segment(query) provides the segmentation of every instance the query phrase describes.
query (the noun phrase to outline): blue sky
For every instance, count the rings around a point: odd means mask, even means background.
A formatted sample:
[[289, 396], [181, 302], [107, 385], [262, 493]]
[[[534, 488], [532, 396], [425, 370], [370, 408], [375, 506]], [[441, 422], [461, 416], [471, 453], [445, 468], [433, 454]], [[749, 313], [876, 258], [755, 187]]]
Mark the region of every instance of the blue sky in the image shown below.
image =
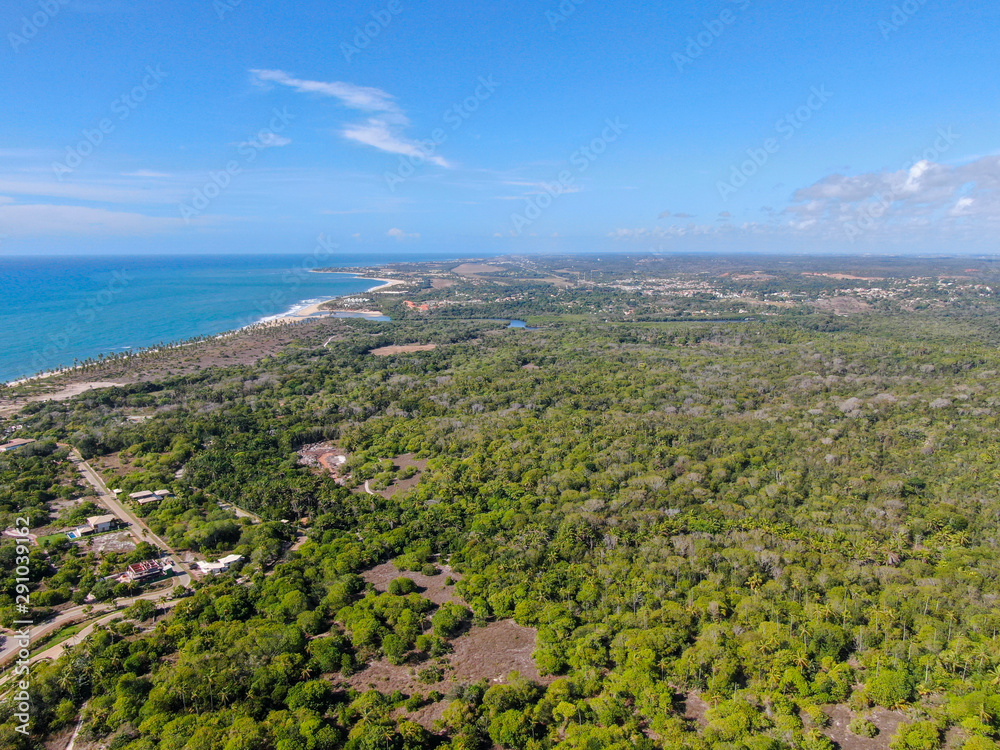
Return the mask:
[[0, 127], [0, 253], [300, 252], [325, 232], [349, 252], [453, 252], [457, 255], [579, 250], [996, 253], [1000, 226], [1000, 9], [992, 0], [812, 3], [742, 0], [600, 3], [589, 0], [440, 3], [225, 0], [9, 0], [0, 11], [0, 77], [4, 115]]

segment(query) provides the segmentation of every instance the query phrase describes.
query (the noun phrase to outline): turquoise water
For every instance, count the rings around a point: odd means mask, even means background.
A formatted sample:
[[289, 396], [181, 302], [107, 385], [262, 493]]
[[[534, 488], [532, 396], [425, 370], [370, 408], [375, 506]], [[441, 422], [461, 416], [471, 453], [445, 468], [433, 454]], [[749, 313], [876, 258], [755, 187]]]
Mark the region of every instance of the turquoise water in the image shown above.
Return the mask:
[[362, 266], [371, 262], [371, 257], [266, 255], [244, 256], [225, 256], [0, 258], [0, 382], [67, 366], [87, 358], [233, 330], [294, 310], [306, 303], [339, 296], [361, 294], [379, 283], [350, 275], [310, 273], [312, 267]]

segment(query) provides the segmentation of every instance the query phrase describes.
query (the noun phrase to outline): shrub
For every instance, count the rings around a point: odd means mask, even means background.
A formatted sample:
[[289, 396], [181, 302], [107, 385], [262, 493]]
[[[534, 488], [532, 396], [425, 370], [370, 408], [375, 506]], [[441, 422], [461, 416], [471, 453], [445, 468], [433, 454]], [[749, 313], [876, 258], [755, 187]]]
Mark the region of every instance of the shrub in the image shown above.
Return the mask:
[[400, 577], [391, 581], [388, 586], [388, 593], [395, 595], [406, 595], [417, 591], [417, 587], [415, 583], [412, 579], [405, 577]]
[[830, 718], [819, 706], [811, 704], [805, 707], [804, 711], [814, 726], [822, 728], [828, 726], [830, 723]]
[[879, 729], [875, 724], [866, 718], [858, 716], [853, 719], [848, 726], [850, 732], [860, 737], [869, 738], [873, 738], [879, 734]]
[[867, 681], [867, 693], [872, 700], [879, 705], [888, 708], [895, 707], [910, 700], [913, 693], [913, 684], [910, 675], [902, 671], [882, 669], [880, 673]]
[[931, 721], [918, 721], [911, 724], [902, 724], [890, 744], [891, 750], [937, 750], [941, 744], [941, 735], [939, 727]]

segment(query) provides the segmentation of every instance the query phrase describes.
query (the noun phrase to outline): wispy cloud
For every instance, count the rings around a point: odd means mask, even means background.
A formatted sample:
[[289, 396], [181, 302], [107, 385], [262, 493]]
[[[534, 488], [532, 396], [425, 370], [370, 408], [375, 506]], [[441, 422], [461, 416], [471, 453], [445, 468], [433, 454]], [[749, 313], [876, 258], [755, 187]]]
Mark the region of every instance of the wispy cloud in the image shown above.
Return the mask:
[[3, 234], [14, 236], [93, 235], [121, 235], [130, 236], [151, 234], [184, 228], [184, 222], [179, 219], [149, 216], [137, 213], [78, 206], [42, 205], [17, 205], [0, 201], [0, 224]]
[[240, 148], [248, 146], [257, 149], [261, 149], [283, 147], [293, 142], [288, 138], [269, 131], [264, 131], [254, 140], [244, 142], [237, 144]]
[[391, 238], [395, 239], [398, 241], [403, 241], [409, 239], [420, 239], [420, 233], [411, 233], [409, 234], [398, 228], [393, 228], [387, 231], [386, 235]]
[[139, 187], [133, 187], [127, 182], [108, 180], [74, 184], [40, 180], [23, 180], [0, 175], [0, 192], [17, 196], [33, 196], [104, 203], [161, 204], [175, 202], [180, 192], [175, 189], [147, 189]]
[[288, 87], [300, 93], [315, 94], [336, 99], [343, 107], [371, 114], [365, 122], [347, 124], [341, 132], [343, 138], [389, 153], [423, 158], [430, 162], [446, 168], [451, 166], [443, 157], [426, 153], [417, 142], [407, 138], [403, 131], [410, 125], [410, 121], [391, 95], [377, 88], [360, 86], [344, 82], [328, 82], [307, 80], [296, 78], [281, 70], [251, 69], [251, 73], [254, 84], [263, 85], [276, 84]]

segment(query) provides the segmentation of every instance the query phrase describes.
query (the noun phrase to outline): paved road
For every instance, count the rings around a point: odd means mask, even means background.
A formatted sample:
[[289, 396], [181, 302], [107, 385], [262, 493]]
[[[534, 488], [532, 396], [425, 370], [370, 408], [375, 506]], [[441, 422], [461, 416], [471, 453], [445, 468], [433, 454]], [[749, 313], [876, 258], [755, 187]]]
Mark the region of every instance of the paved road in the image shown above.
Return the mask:
[[118, 518], [131, 524], [133, 533], [136, 539], [151, 542], [171, 556], [176, 566], [186, 574], [192, 575], [190, 568], [183, 562], [178, 554], [161, 538], [157, 535], [137, 516], [110, 491], [100, 476], [82, 457], [78, 450], [67, 445], [59, 444], [70, 449], [70, 457], [88, 483], [96, 490], [101, 500]]
[[[120, 616], [120, 612], [113, 612], [90, 623], [78, 633], [67, 639], [32, 656], [30, 660], [32, 663], [45, 659], [57, 660], [67, 648], [78, 644], [91, 634], [96, 626], [109, 622], [115, 618]], [[178, 599], [159, 603], [159, 609], [169, 609], [180, 603], [184, 599]]]
[[[31, 628], [31, 638], [35, 641], [71, 623], [92, 617], [98, 616], [103, 612], [108, 612], [112, 609], [110, 604], [97, 604], [89, 614], [84, 612], [86, 605], [77, 606], [63, 611], [50, 621]], [[124, 606], [129, 606], [139, 600], [156, 600], [170, 595], [171, 589], [160, 589], [128, 598], [118, 599], [119, 603]], [[14, 638], [8, 637], [0, 651], [0, 666], [4, 665], [15, 657], [20, 647]], [[189, 586], [192, 578], [186, 573], [172, 579], [174, 585]], [[118, 615], [118, 611], [112, 611], [106, 619], [110, 619], [114, 616]], [[167, 602], [160, 606], [173, 606], [173, 602]]]
[[[132, 533], [136, 538], [151, 542], [170, 555], [175, 566], [181, 573], [175, 580], [175, 585], [189, 586], [192, 580], [191, 570], [182, 562], [179, 556], [165, 541], [151, 531], [145, 523], [124, 506], [108, 488], [96, 471], [86, 462], [74, 447], [64, 444], [59, 445], [70, 450], [70, 458], [88, 483], [95, 489], [101, 500], [117, 517], [131, 524]], [[31, 629], [32, 640], [36, 641], [68, 624], [87, 618], [83, 611], [85, 604], [62, 611], [52, 620]], [[15, 657], [20, 645], [13, 639], [9, 637], [0, 650], [0, 667]], [[169, 595], [169, 591], [159, 590], [119, 600], [125, 607], [139, 600], [155, 600]], [[94, 605], [90, 617], [94, 616], [110, 609], [110, 605]], [[87, 634], [92, 630], [92, 626], [88, 625]], [[83, 637], [79, 633], [73, 640]], [[115, 615], [109, 615], [106, 619], [110, 619]]]

